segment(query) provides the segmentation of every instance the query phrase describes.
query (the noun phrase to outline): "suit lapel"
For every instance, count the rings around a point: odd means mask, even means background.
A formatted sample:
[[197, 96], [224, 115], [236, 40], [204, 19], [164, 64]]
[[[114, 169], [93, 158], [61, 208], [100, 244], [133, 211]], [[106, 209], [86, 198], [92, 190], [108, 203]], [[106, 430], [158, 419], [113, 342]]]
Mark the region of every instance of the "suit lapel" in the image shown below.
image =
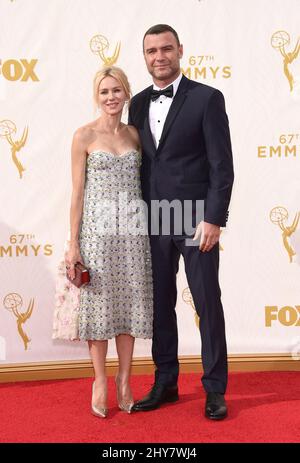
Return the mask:
[[188, 87], [189, 79], [183, 75], [177, 91], [168, 113], [164, 126], [160, 142], [157, 148], [156, 148], [151, 131], [150, 127], [149, 118], [149, 109], [152, 87], [152, 86], [147, 89], [146, 97], [143, 100], [143, 106], [141, 112], [141, 127], [143, 131], [143, 143], [144, 147], [146, 146], [145, 152], [149, 154], [153, 158], [158, 154], [161, 149], [173, 123], [181, 107], [185, 100]]
[[[181, 107], [185, 100], [188, 87], [188, 79], [183, 75], [181, 80], [177, 91], [168, 113], [164, 125], [162, 134], [159, 145], [157, 149], [158, 153], [162, 147], [164, 142], [177, 115]], [[149, 126], [149, 121], [148, 124]], [[151, 135], [151, 130], [150, 133]]]
[[146, 97], [145, 99], [144, 97], [144, 104], [142, 112], [142, 116], [143, 120], [142, 122], [144, 135], [143, 138], [144, 146], [147, 146], [147, 150], [144, 151], [148, 152], [152, 157], [155, 157], [156, 153], [156, 148], [151, 131], [150, 127], [149, 118], [149, 107], [152, 87], [149, 87]]

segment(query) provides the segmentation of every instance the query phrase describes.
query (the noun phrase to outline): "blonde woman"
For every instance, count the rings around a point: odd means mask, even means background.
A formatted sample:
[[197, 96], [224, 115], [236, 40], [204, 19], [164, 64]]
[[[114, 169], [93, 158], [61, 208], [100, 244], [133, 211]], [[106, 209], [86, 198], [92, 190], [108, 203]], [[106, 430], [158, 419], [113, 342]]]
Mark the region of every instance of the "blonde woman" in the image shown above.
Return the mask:
[[[107, 380], [105, 372], [105, 363], [108, 345], [108, 339], [115, 338], [119, 362], [119, 369], [116, 378], [117, 399], [120, 409], [130, 413], [133, 403], [133, 398], [130, 386], [130, 372], [135, 338], [151, 338], [153, 317], [152, 273], [149, 240], [144, 226], [137, 222], [133, 232], [128, 227], [124, 233], [124, 212], [130, 202], [141, 202], [140, 170], [141, 156], [139, 136], [135, 128], [121, 122], [123, 107], [130, 102], [131, 92], [127, 77], [120, 68], [112, 66], [101, 69], [96, 75], [94, 81], [94, 100], [100, 111], [100, 117], [75, 131], [72, 144], [72, 193], [70, 215], [70, 247], [65, 260], [67, 272], [74, 279], [74, 264], [79, 261], [85, 264], [89, 269], [91, 280], [89, 284], [81, 287], [79, 303], [79, 327], [78, 336], [80, 340], [87, 340], [95, 374], [92, 390], [91, 410], [94, 415], [104, 418], [108, 415], [107, 390]], [[135, 219], [131, 208], [130, 220]], [[124, 197], [128, 203], [124, 207]]]

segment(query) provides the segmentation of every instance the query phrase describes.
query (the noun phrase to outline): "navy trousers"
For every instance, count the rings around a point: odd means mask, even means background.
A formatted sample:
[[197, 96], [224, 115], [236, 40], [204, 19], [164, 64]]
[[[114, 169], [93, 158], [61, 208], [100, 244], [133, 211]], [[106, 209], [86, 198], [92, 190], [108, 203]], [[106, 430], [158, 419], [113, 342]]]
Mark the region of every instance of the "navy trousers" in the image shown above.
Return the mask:
[[154, 330], [152, 348], [152, 355], [156, 366], [155, 379], [160, 383], [171, 386], [177, 384], [179, 371], [178, 354], [178, 337], [177, 320], [175, 308], [177, 298], [176, 277], [180, 255], [183, 256], [188, 284], [191, 292], [197, 313], [200, 318], [201, 354], [204, 373], [202, 377], [202, 383], [206, 392], [214, 392], [225, 393], [227, 384], [227, 353], [224, 316], [221, 300], [221, 293], [218, 279], [219, 257], [219, 246], [218, 242], [209, 252], [201, 252], [198, 246], [186, 246], [185, 236], [151, 236], [150, 238], [152, 258], [154, 293]]

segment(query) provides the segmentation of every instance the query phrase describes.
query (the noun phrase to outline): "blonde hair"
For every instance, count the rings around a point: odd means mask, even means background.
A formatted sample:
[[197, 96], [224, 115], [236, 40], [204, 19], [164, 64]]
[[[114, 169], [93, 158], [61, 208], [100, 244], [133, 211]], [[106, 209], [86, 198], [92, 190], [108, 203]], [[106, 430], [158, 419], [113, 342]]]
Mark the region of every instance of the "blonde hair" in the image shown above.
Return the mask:
[[95, 104], [98, 105], [98, 98], [99, 86], [102, 80], [107, 77], [112, 77], [116, 79], [122, 86], [124, 90], [126, 98], [128, 101], [128, 105], [132, 95], [130, 85], [128, 79], [126, 75], [122, 69], [116, 66], [105, 66], [98, 71], [95, 75], [93, 84], [94, 100]]

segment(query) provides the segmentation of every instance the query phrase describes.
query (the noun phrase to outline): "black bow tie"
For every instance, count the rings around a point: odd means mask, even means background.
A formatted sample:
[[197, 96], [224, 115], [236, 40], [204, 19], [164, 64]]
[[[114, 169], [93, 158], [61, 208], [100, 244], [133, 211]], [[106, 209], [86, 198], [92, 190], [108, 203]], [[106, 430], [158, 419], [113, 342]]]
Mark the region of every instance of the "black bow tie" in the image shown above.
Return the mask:
[[173, 96], [173, 85], [170, 85], [170, 86], [162, 90], [156, 90], [152, 89], [151, 94], [151, 100], [153, 101], [157, 100], [160, 96], [160, 95], [164, 95], [167, 97], [172, 98]]

